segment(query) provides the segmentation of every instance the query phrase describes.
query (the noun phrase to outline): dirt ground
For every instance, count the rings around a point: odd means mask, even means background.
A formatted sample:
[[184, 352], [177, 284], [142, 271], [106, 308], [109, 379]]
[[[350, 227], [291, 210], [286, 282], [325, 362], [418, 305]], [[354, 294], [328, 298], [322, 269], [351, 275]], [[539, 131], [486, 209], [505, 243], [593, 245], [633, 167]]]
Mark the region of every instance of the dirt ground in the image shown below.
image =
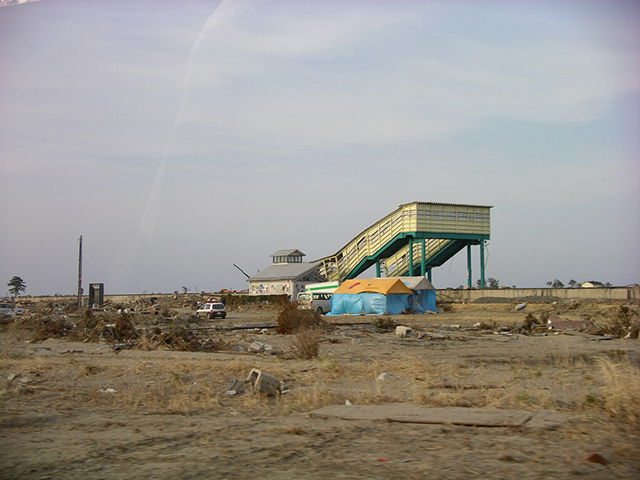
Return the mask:
[[[103, 342], [73, 342], [63, 337], [31, 342], [17, 321], [0, 329], [0, 479], [190, 479], [299, 478], [484, 479], [623, 479], [640, 478], [640, 376], [640, 342], [635, 338], [613, 338], [580, 330], [517, 329], [530, 313], [537, 319], [550, 315], [557, 321], [588, 321], [597, 326], [617, 317], [620, 304], [532, 304], [517, 312], [512, 304], [456, 304], [443, 313], [392, 317], [394, 322], [414, 328], [405, 339], [373, 327], [374, 317], [324, 317], [334, 328], [321, 336], [318, 358], [296, 359], [296, 335], [276, 335], [269, 324], [276, 324], [277, 309], [231, 309], [227, 318], [185, 325], [213, 338], [219, 347], [215, 352], [187, 352], [168, 349], [118, 348]], [[398, 422], [387, 419], [349, 420], [312, 414], [321, 407], [348, 404], [355, 406], [419, 405], [423, 407], [458, 407], [562, 414], [562, 422], [546, 426], [471, 426], [456, 424], [457, 408], [451, 408], [451, 422], [429, 423]], [[282, 379], [284, 393], [268, 396], [252, 393], [244, 382], [254, 367]], [[257, 340], [269, 352], [251, 352], [249, 346]], [[606, 465], [586, 459], [597, 453]], [[212, 327], [233, 326], [255, 327], [221, 330]]]

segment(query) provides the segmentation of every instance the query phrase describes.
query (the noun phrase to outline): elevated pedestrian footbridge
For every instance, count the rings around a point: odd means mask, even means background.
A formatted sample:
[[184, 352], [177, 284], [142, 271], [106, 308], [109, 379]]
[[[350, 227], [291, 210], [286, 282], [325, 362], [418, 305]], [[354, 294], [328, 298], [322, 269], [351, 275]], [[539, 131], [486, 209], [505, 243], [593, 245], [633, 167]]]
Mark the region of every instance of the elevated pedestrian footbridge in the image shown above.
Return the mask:
[[321, 264], [320, 273], [330, 281], [351, 279], [356, 277], [372, 266], [376, 264], [376, 276], [426, 275], [431, 281], [431, 268], [442, 265], [467, 246], [468, 283], [471, 287], [471, 245], [480, 245], [481, 283], [484, 287], [484, 242], [490, 238], [490, 206], [469, 205], [423, 202], [414, 202], [401, 205], [394, 211], [360, 233], [336, 253], [314, 261]]

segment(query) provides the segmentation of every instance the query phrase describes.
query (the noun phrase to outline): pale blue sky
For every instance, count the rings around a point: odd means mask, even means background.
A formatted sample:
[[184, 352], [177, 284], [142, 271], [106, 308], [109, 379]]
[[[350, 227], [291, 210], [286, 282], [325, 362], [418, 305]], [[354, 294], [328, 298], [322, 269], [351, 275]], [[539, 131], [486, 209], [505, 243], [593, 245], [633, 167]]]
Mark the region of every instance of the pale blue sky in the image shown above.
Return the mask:
[[[507, 285], [540, 287], [551, 279], [599, 280], [623, 286], [640, 280], [640, 1], [300, 1], [282, 0], [170, 1], [44, 0], [0, 9], [0, 282], [21, 275], [31, 294], [73, 293], [76, 289], [78, 236], [84, 239], [84, 282], [104, 282], [107, 293], [170, 292], [185, 286], [204, 291], [247, 288], [244, 276], [231, 265], [235, 263], [251, 274], [269, 265], [271, 252], [298, 247], [311, 260], [332, 254], [367, 226], [404, 203], [419, 201], [494, 205], [486, 274]], [[466, 257], [463, 252], [432, 274], [437, 288], [466, 284]], [[478, 250], [474, 248], [474, 283], [478, 273]]]

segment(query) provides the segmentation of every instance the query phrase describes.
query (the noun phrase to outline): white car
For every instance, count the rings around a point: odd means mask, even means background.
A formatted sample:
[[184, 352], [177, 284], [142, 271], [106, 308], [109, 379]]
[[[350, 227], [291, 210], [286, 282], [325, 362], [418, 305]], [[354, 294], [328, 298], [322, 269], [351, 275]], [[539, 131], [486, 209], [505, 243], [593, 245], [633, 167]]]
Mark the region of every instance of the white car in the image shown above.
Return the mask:
[[5, 303], [0, 303], [0, 316], [5, 315], [10, 316], [8, 315], [24, 314], [24, 309], [15, 307], [11, 304]]
[[196, 312], [196, 317], [202, 317], [206, 316], [210, 319], [217, 317], [221, 317], [223, 320], [226, 316], [226, 308], [223, 303], [215, 302], [203, 304]]

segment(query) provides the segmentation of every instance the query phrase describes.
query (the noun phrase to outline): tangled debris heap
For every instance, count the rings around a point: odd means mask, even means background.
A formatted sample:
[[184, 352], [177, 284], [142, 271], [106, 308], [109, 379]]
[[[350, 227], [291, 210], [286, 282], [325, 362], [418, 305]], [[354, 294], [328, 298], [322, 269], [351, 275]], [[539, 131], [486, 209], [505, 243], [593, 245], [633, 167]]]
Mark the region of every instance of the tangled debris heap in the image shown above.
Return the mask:
[[321, 316], [316, 312], [310, 309], [299, 308], [297, 301], [283, 306], [278, 316], [277, 321], [276, 333], [281, 334], [290, 334], [295, 333], [301, 330], [310, 329], [324, 330], [325, 331], [329, 329], [329, 324], [323, 320]]
[[387, 332], [394, 331], [399, 324], [387, 315], [385, 315], [378, 317], [374, 318], [373, 323], [373, 327], [377, 329], [378, 332]]
[[616, 337], [622, 337], [640, 339], [640, 311], [636, 305], [634, 309], [626, 305], [621, 305], [617, 310], [617, 315], [610, 319], [598, 333], [602, 335], [610, 335]]
[[104, 342], [110, 345], [117, 351], [123, 348], [138, 348], [148, 350], [166, 348], [178, 351], [216, 351], [224, 348], [228, 343], [215, 336], [213, 337], [200, 334], [198, 330], [187, 328], [177, 320], [162, 326], [158, 325], [149, 327], [136, 327], [133, 315], [98, 312], [86, 308], [79, 318], [71, 315], [32, 315], [10, 326], [15, 330], [28, 334], [28, 340], [32, 342], [41, 342], [49, 338], [59, 338], [63, 337], [73, 341], [92, 342]]
[[528, 334], [542, 334], [550, 331], [559, 332], [581, 332], [586, 334], [616, 338], [640, 338], [640, 312], [637, 306], [621, 305], [614, 310], [596, 312], [595, 314], [584, 314], [577, 320], [568, 320], [562, 315], [568, 311], [574, 311], [580, 308], [580, 303], [574, 302], [565, 308], [557, 308], [552, 311], [542, 313], [537, 317], [529, 312], [525, 318], [523, 323], [510, 330], [511, 333]]

